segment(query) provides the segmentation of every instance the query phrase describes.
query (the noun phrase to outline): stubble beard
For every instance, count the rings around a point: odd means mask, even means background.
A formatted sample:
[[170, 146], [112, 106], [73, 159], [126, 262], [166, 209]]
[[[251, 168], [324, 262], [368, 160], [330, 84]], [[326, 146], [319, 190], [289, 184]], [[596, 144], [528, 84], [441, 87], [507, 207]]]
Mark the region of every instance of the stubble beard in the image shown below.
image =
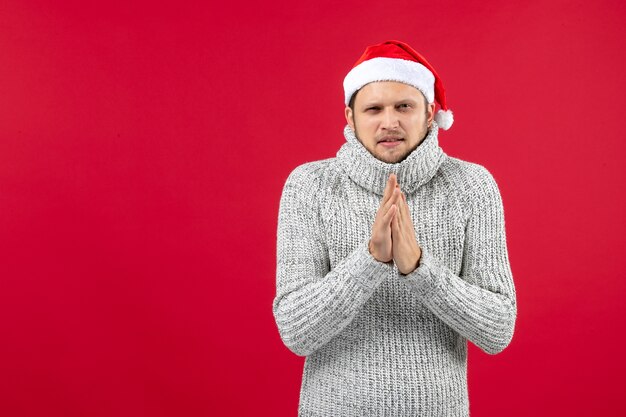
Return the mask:
[[354, 123], [354, 132], [357, 139], [370, 154], [377, 159], [383, 162], [392, 164], [399, 163], [406, 159], [410, 154], [418, 148], [429, 133], [428, 121], [424, 121], [424, 128], [425, 132], [420, 140], [417, 145], [410, 149], [404, 154], [400, 155], [396, 158], [385, 158], [381, 155], [377, 155], [368, 149], [363, 143], [358, 134], [356, 123]]

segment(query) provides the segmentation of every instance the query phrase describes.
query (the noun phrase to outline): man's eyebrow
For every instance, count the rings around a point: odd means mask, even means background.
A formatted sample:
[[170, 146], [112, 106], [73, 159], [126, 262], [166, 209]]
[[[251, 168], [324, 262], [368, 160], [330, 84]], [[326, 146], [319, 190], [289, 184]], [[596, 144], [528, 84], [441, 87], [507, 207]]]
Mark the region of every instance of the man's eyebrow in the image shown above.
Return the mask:
[[[380, 101], [371, 101], [361, 104], [362, 108], [377, 107], [383, 106]], [[394, 101], [394, 105], [409, 103], [410, 104], [416, 104], [417, 100], [410, 98], [406, 98]]]

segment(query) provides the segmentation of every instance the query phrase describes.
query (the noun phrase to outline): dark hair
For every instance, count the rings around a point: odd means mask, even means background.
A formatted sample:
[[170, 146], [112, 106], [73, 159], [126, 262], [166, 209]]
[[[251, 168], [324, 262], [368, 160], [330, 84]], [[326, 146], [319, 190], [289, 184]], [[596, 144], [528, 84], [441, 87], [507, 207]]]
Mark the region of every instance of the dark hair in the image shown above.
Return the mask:
[[353, 93], [349, 101], [349, 107], [352, 111], [354, 114], [354, 104], [357, 93], [361, 90], [360, 89], [356, 91]]

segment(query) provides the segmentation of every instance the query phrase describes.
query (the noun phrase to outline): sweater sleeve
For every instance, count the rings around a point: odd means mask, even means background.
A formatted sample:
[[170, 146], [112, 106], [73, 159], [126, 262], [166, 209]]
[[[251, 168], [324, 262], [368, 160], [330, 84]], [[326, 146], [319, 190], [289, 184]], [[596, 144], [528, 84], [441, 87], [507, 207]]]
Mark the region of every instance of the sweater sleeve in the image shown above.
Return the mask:
[[301, 356], [309, 355], [324, 345], [350, 323], [384, 278], [392, 269], [391, 265], [377, 261], [369, 252], [366, 242], [362, 242], [331, 270], [327, 245], [319, 208], [320, 182], [310, 165], [305, 164], [295, 169], [286, 181], [280, 201], [277, 234], [277, 254], [276, 295], [273, 302], [273, 313], [282, 341], [294, 353]]
[[498, 354], [512, 341], [517, 312], [515, 289], [509, 262], [506, 241], [503, 207], [500, 193], [493, 176], [483, 167], [476, 191], [472, 199], [470, 216], [465, 229], [465, 238], [460, 276], [456, 275], [427, 249], [422, 248], [422, 255], [418, 268], [406, 275], [401, 275], [409, 286], [416, 291], [422, 301], [431, 311], [452, 328], [488, 354]]

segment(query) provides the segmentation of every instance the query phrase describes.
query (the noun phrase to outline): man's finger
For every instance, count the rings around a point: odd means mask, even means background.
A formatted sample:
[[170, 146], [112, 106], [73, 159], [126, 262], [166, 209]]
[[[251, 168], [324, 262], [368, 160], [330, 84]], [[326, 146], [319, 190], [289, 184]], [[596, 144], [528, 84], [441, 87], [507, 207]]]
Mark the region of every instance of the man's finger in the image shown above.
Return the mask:
[[385, 187], [383, 196], [380, 202], [380, 204], [376, 214], [376, 219], [383, 217], [388, 210], [389, 202], [393, 191], [392, 182], [389, 178]]
[[387, 211], [383, 217], [383, 224], [388, 228], [393, 219], [397, 215], [398, 209], [397, 205], [392, 205], [388, 211]]
[[402, 204], [403, 218], [406, 219], [406, 223], [405, 227], [408, 228], [409, 234], [409, 236], [414, 237], [412, 238], [416, 239], [415, 232], [408, 205], [406, 198], [406, 196], [403, 192], [402, 197]]
[[410, 214], [407, 201], [406, 198], [406, 196], [403, 192], [401, 195], [401, 199], [402, 201], [401, 206], [403, 214], [403, 217], [410, 219]]
[[381, 204], [381, 206], [385, 204], [389, 199], [390, 198], [392, 193], [395, 188], [397, 183], [397, 179], [393, 173], [388, 177], [387, 182], [384, 191], [383, 198]]
[[387, 213], [391, 206], [394, 204], [398, 205], [400, 201], [399, 200], [401, 199], [399, 191], [395, 191], [395, 189], [393, 189], [391, 193], [391, 197], [388, 200], [383, 207], [383, 214]]
[[395, 205], [392, 198], [388, 203], [388, 207], [383, 208], [378, 210], [376, 217], [373, 227], [380, 232], [384, 232], [388, 228], [390, 227], [392, 217], [397, 216], [399, 209], [396, 203]]
[[392, 235], [392, 240], [394, 241], [394, 245], [401, 237], [400, 221], [399, 216], [395, 215], [392, 219], [391, 223]]

